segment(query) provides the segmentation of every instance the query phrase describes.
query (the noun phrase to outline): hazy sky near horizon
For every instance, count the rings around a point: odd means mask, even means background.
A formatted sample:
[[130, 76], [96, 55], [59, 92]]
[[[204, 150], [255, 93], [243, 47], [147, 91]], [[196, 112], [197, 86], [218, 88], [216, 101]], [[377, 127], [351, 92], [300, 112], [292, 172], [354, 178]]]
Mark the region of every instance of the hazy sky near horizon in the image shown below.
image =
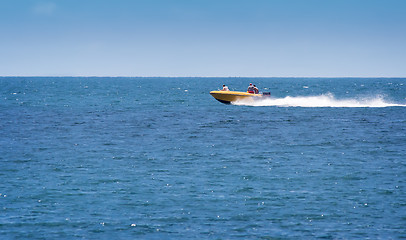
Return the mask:
[[161, 76], [278, 77], [406, 77], [406, 0], [113, 0], [0, 0], [0, 76]]

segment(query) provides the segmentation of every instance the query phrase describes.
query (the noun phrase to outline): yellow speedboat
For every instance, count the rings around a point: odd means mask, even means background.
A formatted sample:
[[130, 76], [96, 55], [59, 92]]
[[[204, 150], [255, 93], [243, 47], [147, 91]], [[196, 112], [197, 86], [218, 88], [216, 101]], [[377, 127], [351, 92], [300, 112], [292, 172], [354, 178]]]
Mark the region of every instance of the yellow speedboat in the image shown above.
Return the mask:
[[264, 98], [265, 97], [271, 97], [270, 92], [268, 92], [256, 94], [246, 92], [232, 91], [211, 91], [210, 93], [214, 98], [220, 102], [227, 104], [229, 104], [233, 102], [242, 101], [247, 101], [249, 102], [259, 100]]

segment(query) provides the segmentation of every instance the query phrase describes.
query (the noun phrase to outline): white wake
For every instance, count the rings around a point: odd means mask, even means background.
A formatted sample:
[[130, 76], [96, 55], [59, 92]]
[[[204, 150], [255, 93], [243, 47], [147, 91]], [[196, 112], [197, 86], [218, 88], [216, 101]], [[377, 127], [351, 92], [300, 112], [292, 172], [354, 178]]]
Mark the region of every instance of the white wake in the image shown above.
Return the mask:
[[232, 104], [238, 105], [253, 106], [269, 106], [292, 107], [346, 107], [350, 108], [363, 107], [374, 107], [378, 108], [383, 107], [392, 107], [397, 106], [406, 107], [406, 104], [401, 104], [390, 102], [385, 100], [383, 96], [379, 95], [372, 97], [341, 99], [336, 99], [334, 95], [330, 93], [314, 96], [299, 96], [295, 97], [287, 96], [283, 98], [272, 98], [258, 100], [254, 102], [243, 101], [239, 101]]

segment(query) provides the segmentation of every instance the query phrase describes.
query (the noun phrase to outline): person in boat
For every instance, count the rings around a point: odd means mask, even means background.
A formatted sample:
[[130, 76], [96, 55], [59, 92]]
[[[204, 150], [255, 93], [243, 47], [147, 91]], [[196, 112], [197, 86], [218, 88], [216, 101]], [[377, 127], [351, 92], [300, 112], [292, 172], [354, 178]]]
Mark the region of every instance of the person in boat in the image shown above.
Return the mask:
[[223, 83], [223, 89], [220, 91], [229, 91], [229, 88], [225, 85]]
[[255, 89], [253, 84], [251, 82], [247, 90], [248, 93], [250, 93], [254, 94], [255, 93]]
[[257, 85], [253, 85], [254, 87], [254, 92], [255, 94], [259, 94], [259, 89], [255, 86]]

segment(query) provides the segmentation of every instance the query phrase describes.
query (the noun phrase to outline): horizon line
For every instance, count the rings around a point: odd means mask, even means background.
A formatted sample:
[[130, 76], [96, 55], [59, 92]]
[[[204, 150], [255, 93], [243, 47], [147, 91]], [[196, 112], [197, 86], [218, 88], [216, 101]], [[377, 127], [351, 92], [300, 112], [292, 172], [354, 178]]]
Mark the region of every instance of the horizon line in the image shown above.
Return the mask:
[[365, 77], [365, 76], [361, 77], [353, 76], [332, 76], [328, 77], [320, 76], [118, 76], [111, 76], [105, 75], [107, 76], [99, 75], [25, 75], [0, 75], [0, 78], [4, 78], [8, 77], [15, 78], [25, 77], [32, 78], [37, 78], [41, 77], [48, 78], [52, 77], [61, 78], [65, 77], [70, 78], [75, 78], [75, 77], [79, 78], [83, 77], [84, 78], [324, 78], [328, 79], [347, 78], [400, 78], [398, 79], [406, 78], [406, 76], [402, 77], [396, 76], [369, 76]]

